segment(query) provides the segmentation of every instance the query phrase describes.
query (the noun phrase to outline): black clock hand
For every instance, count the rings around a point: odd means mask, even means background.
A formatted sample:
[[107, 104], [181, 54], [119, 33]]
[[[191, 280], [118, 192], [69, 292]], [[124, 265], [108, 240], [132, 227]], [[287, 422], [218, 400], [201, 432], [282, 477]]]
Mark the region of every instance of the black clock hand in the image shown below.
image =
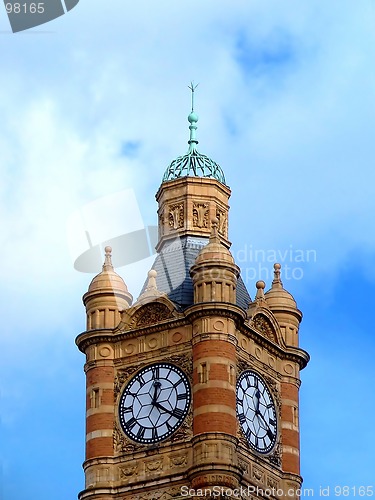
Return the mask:
[[183, 413], [181, 409], [180, 411], [178, 408], [173, 409], [175, 410], [170, 410], [165, 407], [159, 403], [158, 402], [154, 402], [155, 406], [165, 412], [177, 418], [178, 417], [180, 412]]
[[[270, 439], [273, 439], [274, 435], [264, 417], [259, 410], [257, 413], [256, 411], [256, 415], [261, 418], [266, 426], [266, 427], [260, 424], [262, 428], [265, 430]], [[260, 419], [258, 417], [259, 423], [260, 423]]]
[[259, 411], [260, 396], [260, 392], [258, 388], [254, 395], [255, 405], [255, 413], [257, 414]]
[[156, 380], [153, 384], [154, 388], [154, 392], [152, 398], [152, 404], [155, 405], [156, 403], [157, 398], [158, 394], [157, 395], [158, 389], [161, 385], [160, 381]]

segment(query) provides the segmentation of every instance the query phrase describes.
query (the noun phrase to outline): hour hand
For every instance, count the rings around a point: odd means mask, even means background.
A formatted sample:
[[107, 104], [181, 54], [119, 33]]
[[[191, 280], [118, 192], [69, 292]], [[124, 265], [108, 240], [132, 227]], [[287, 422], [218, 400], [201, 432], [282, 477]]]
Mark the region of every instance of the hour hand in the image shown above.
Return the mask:
[[260, 397], [260, 393], [259, 389], [257, 389], [254, 395], [254, 399], [255, 413], [258, 414], [259, 414], [259, 409]]
[[153, 384], [154, 390], [152, 397], [152, 404], [155, 405], [157, 400], [158, 394], [158, 388], [159, 390], [161, 385], [160, 381], [156, 380]]

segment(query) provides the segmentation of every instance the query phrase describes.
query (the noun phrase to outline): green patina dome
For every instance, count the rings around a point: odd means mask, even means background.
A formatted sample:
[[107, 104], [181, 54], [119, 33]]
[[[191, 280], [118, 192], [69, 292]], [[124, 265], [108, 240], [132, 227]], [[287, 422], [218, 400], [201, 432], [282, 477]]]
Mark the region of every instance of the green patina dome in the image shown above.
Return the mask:
[[[164, 182], [184, 177], [200, 177], [213, 178], [226, 185], [223, 169], [214, 161], [205, 155], [200, 153], [196, 148], [198, 141], [195, 136], [195, 132], [197, 128], [196, 123], [198, 121], [198, 117], [192, 108], [192, 111], [188, 117], [190, 133], [189, 148], [186, 154], [178, 157], [172, 161], [166, 170], [163, 177], [162, 182]], [[191, 93], [194, 93], [193, 88]]]
[[189, 150], [185, 155], [180, 156], [173, 160], [166, 170], [163, 177], [162, 182], [164, 182], [187, 176], [202, 177], [214, 178], [226, 185], [224, 171], [217, 163], [205, 155], [200, 153], [194, 148], [189, 149]]

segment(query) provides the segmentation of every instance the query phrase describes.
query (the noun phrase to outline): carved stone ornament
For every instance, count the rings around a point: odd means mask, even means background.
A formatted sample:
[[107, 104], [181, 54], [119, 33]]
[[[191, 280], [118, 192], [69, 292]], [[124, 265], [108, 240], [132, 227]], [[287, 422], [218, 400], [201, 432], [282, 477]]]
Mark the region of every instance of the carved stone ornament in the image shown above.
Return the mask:
[[193, 436], [193, 417], [192, 404], [190, 409], [185, 419], [182, 424], [174, 433], [170, 438], [171, 443], [181, 442], [185, 442], [190, 441]]
[[137, 476], [138, 474], [138, 465], [137, 463], [133, 464], [134, 463], [130, 464], [132, 465], [119, 467], [120, 477], [120, 479], [124, 479], [125, 480], [129, 479], [133, 476]]
[[238, 376], [243, 372], [250, 368], [249, 363], [242, 359], [239, 359], [237, 363], [238, 375]]
[[187, 456], [185, 455], [179, 455], [170, 458], [170, 468], [176, 468], [183, 467], [187, 465]]
[[269, 455], [265, 457], [268, 462], [274, 466], [281, 467], [281, 439], [279, 436], [279, 441], [276, 446], [273, 452]]
[[281, 398], [277, 383], [274, 379], [265, 374], [263, 376], [267, 384], [271, 391], [273, 398], [278, 410], [278, 413], [280, 416], [281, 412]]
[[261, 314], [256, 314], [250, 323], [253, 328], [258, 331], [264, 336], [273, 342], [278, 344], [277, 336], [274, 327], [270, 321], [265, 315]]
[[134, 453], [144, 448], [144, 446], [132, 443], [125, 436], [119, 428], [116, 422], [115, 422], [113, 431], [114, 447], [116, 453], [125, 453], [127, 454]]
[[181, 202], [170, 206], [169, 209], [168, 219], [170, 228], [175, 230], [183, 227], [184, 225], [184, 206], [183, 202]]
[[124, 384], [131, 375], [137, 371], [142, 367], [144, 363], [134, 366], [130, 366], [123, 369], [118, 370], [115, 376], [114, 389], [114, 397], [116, 403], [116, 401], [118, 396]]
[[135, 314], [133, 318], [134, 326], [140, 327], [158, 323], [158, 322], [173, 318], [173, 314], [168, 307], [164, 304], [156, 302], [152, 302], [154, 303], [147, 304], [140, 308]]
[[225, 237], [227, 237], [227, 215], [225, 211], [217, 207], [216, 212], [216, 217], [219, 221], [218, 225], [218, 229], [219, 233], [220, 234]]
[[263, 472], [257, 468], [255, 467], [253, 467], [252, 472], [253, 477], [256, 481], [260, 482], [263, 482]]
[[161, 212], [159, 216], [159, 236], [163, 236], [164, 234], [164, 212]]
[[163, 470], [163, 461], [161, 458], [160, 460], [156, 460], [148, 462], [146, 462], [145, 467], [146, 472], [151, 472], [151, 473]]
[[208, 203], [194, 203], [193, 206], [193, 227], [203, 228], [207, 228], [208, 227], [209, 217], [209, 212]]
[[249, 472], [249, 466], [248, 462], [245, 461], [239, 458], [238, 461], [238, 465], [243, 474], [247, 475]]
[[185, 374], [191, 382], [192, 380], [193, 368], [193, 364], [191, 355], [185, 354], [178, 354], [174, 355], [167, 356], [162, 360], [164, 361], [172, 364], [177, 366], [184, 371]]
[[275, 490], [278, 489], [278, 483], [277, 479], [271, 476], [267, 476], [266, 481], [266, 485], [267, 487], [275, 489]]
[[248, 442], [244, 434], [241, 426], [239, 425], [237, 425], [237, 427], [236, 436], [240, 444], [247, 450], [248, 450], [249, 444], [248, 446]]

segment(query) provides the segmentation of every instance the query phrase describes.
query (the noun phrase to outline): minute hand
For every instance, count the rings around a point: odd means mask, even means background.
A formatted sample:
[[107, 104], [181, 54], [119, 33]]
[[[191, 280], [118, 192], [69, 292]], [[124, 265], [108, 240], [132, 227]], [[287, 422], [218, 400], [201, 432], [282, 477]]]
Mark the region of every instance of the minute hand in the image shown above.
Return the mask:
[[265, 428], [263, 429], [267, 431], [267, 435], [268, 435], [270, 439], [274, 439], [273, 438], [274, 435], [264, 417], [260, 412], [259, 410], [256, 414], [256, 415], [262, 419], [267, 428], [266, 430]]
[[176, 409], [174, 410], [170, 410], [164, 407], [164, 406], [157, 402], [155, 402], [154, 405], [158, 408], [171, 415], [177, 417], [175, 416], [179, 416], [175, 414], [178, 413], [177, 411], [176, 413]]

